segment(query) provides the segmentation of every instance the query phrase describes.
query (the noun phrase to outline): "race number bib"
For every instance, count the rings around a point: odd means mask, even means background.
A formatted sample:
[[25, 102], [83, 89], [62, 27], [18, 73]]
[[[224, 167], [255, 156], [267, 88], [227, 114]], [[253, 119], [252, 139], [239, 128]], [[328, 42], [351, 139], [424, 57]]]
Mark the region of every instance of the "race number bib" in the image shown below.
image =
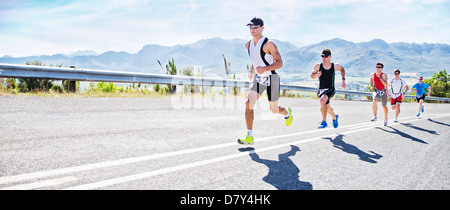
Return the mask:
[[266, 86], [270, 86], [270, 75], [266, 75], [262, 76], [258, 74], [256, 74], [256, 81], [260, 84]]
[[379, 97], [383, 97], [386, 92], [386, 90], [379, 90], [375, 89], [373, 93], [373, 98]]

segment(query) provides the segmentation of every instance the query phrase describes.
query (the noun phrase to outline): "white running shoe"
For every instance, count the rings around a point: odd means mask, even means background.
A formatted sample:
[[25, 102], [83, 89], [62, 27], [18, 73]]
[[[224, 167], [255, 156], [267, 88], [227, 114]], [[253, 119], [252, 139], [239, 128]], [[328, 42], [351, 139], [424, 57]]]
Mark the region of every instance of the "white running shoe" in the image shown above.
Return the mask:
[[385, 119], [384, 122], [384, 126], [387, 126], [388, 122], [388, 119]]
[[375, 116], [370, 120], [373, 122], [375, 122], [377, 119], [377, 117]]
[[398, 123], [398, 119], [396, 117], [394, 120], [394, 123]]

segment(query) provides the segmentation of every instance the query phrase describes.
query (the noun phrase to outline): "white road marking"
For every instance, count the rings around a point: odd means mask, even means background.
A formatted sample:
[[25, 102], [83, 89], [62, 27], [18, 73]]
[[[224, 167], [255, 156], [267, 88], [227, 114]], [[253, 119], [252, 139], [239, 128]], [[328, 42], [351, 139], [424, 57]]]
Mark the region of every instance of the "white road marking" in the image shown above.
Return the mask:
[[54, 179], [41, 181], [32, 183], [24, 184], [17, 185], [3, 188], [0, 188], [0, 190], [28, 190], [41, 188], [43, 187], [54, 186], [66, 183], [71, 182], [78, 180], [79, 179], [73, 176], [69, 176], [69, 177], [58, 178]]

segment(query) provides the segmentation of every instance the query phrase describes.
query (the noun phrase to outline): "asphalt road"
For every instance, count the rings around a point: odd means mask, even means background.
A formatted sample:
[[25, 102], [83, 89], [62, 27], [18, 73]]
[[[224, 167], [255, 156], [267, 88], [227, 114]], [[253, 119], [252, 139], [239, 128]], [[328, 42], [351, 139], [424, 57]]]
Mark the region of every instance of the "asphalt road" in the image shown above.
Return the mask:
[[255, 146], [239, 146], [235, 140], [245, 136], [244, 97], [203, 97], [146, 98], [56, 98], [34, 97], [0, 97], [0, 189], [175, 189], [180, 190], [201, 189], [247, 190], [294, 189], [317, 190], [328, 189], [450, 189], [450, 104], [426, 104], [424, 114], [419, 119], [415, 115], [419, 105], [415, 103], [403, 103], [399, 123], [393, 123], [393, 113], [390, 109], [388, 126], [382, 126], [382, 120], [372, 123], [371, 102], [332, 100], [331, 104], [340, 116], [340, 128], [316, 129], [321, 118], [317, 100], [281, 98], [280, 105], [292, 107], [294, 120], [290, 127], [285, 126], [283, 116], [270, 113], [266, 97], [261, 98], [256, 107], [254, 128]]

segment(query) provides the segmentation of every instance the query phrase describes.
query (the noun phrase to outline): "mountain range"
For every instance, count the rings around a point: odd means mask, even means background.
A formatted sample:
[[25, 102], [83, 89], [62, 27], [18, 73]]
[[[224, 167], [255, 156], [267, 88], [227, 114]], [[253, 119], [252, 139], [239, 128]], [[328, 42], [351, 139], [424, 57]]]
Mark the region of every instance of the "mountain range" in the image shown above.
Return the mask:
[[[225, 78], [224, 56], [230, 65], [231, 74], [236, 74], [238, 79], [247, 79], [247, 65], [251, 65], [245, 45], [248, 40], [237, 39], [229, 40], [219, 38], [203, 39], [192, 44], [171, 46], [164, 46], [152, 44], [146, 45], [137, 53], [119, 52], [110, 51], [100, 54], [90, 50], [76, 52], [69, 55], [65, 54], [45, 55], [14, 58], [10, 56], [0, 57], [0, 63], [23, 64], [27, 61], [39, 60], [46, 65], [76, 66], [78, 68], [111, 70], [165, 74], [165, 65], [173, 58], [179, 72], [186, 67], [194, 67], [194, 73], [200, 69], [206, 77], [218, 77]], [[322, 61], [320, 56], [323, 49], [328, 48], [332, 50], [332, 62], [339, 63], [345, 67], [348, 76], [363, 77], [368, 77], [370, 73], [375, 71], [375, 63], [382, 62], [385, 66], [385, 72], [391, 73], [398, 67], [403, 73], [420, 74], [429, 76], [450, 66], [450, 45], [444, 44], [427, 44], [405, 43], [401, 42], [388, 44], [383, 40], [377, 39], [367, 42], [356, 43], [337, 38], [315, 44], [304, 46], [297, 46], [291, 43], [274, 39], [283, 58], [284, 66], [278, 72], [285, 82], [297, 81], [308, 78], [315, 64]], [[158, 65], [159, 60], [162, 66]]]

